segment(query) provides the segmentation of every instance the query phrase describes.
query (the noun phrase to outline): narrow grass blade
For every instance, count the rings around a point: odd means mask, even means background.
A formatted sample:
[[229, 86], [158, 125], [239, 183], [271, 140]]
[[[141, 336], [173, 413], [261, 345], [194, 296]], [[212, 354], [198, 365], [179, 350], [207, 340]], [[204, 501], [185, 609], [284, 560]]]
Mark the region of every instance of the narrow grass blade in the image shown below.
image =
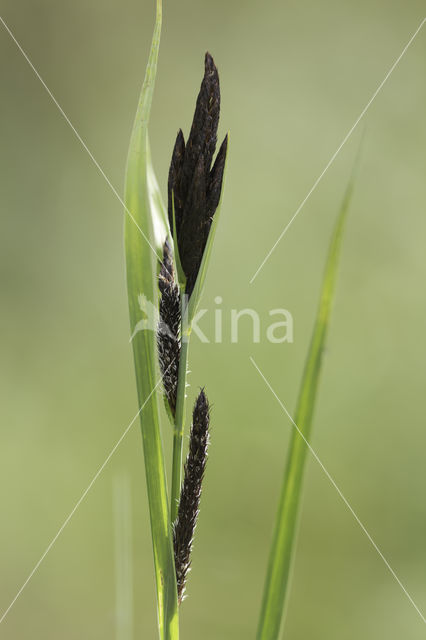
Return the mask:
[[[297, 531], [297, 524], [307, 447], [303, 439], [296, 429], [293, 429], [282, 488], [269, 560], [257, 635], [257, 640], [275, 640], [279, 637], [283, 622], [285, 600], [288, 589], [291, 565]], [[323, 354], [336, 283], [343, 230], [352, 192], [352, 180], [344, 198], [333, 233], [325, 269], [319, 306], [301, 385], [295, 418], [295, 422], [305, 438], [309, 441]]]
[[157, 66], [162, 16], [161, 0], [157, 0], [156, 21], [149, 59], [130, 142], [126, 176], [125, 200], [128, 213], [125, 218], [125, 243], [129, 308], [139, 406], [143, 408], [140, 414], [153, 547], [157, 594], [159, 632], [161, 640], [174, 640], [178, 638], [178, 622], [176, 582], [163, 450], [160, 432], [158, 401], [158, 389], [160, 382], [157, 366], [156, 335], [157, 285], [158, 260], [161, 256], [162, 245], [166, 236], [166, 215], [151, 163], [148, 136], [148, 124]]

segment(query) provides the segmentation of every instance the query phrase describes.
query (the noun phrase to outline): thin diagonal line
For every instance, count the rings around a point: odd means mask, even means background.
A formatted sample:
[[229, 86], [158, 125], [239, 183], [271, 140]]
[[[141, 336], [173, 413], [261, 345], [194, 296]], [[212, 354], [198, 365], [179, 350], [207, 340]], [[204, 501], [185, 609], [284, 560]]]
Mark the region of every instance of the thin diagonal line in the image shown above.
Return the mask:
[[103, 463], [100, 467], [66, 519], [30, 573], [18, 592], [0, 618], [0, 624], [2, 623], [24, 590], [32, 578], [39, 568], [41, 564], [52, 548], [65, 528], [68, 524], [104, 469], [131, 428], [145, 406], [161, 382], [161, 377], [144, 402], [123, 433]]
[[402, 58], [425, 23], [426, 18], [424, 18], [406, 45], [385, 76], [360, 114], [323, 170], [314, 183], [286, 226], [283, 230], [274, 244], [267, 254], [249, 282], [249, 284], [252, 284], [263, 267], [304, 206], [307, 201], [315, 190], [345, 144], [367, 111]]
[[116, 189], [113, 185], [104, 171], [90, 150], [53, 94], [30, 59], [2, 17], [0, 15], [0, 20], [6, 30], [40, 82], [75, 135], [89, 156], [93, 163], [109, 186], [116, 197], [132, 221], [136, 226], [147, 243], [156, 256], [158, 254], [130, 211]]
[[378, 546], [344, 495], [341, 490], [316, 453], [297, 425], [288, 411], [256, 363], [253, 357], [250, 356], [250, 360], [272, 393], [287, 416], [290, 420], [327, 477], [354, 518], [370, 542], [385, 564], [391, 574], [401, 588], [412, 605], [420, 616], [425, 624], [426, 620], [419, 608], [414, 601], [403, 584], [394, 571]]

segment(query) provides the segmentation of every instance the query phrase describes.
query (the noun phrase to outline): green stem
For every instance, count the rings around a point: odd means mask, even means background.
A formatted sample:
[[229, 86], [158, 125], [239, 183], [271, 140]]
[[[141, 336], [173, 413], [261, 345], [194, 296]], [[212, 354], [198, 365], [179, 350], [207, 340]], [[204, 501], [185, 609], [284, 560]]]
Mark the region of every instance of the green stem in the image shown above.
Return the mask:
[[173, 445], [172, 479], [171, 496], [171, 505], [170, 509], [171, 515], [171, 521], [172, 523], [176, 520], [179, 501], [182, 478], [182, 460], [183, 438], [185, 419], [186, 391], [187, 365], [188, 361], [189, 341], [189, 332], [181, 331], [183, 336], [179, 364], [176, 412], [174, 428]]

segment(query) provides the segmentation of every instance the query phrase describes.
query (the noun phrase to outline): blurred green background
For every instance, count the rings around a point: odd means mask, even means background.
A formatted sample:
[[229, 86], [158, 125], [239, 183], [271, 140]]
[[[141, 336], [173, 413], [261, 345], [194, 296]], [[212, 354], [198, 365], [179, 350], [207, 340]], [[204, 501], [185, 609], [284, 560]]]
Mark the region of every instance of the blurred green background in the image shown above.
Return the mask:
[[[224, 343], [192, 343], [189, 400], [204, 383], [214, 405], [212, 443], [186, 603], [181, 610], [182, 639], [254, 638], [273, 520], [292, 425], [249, 361], [251, 355], [292, 413], [311, 331], [330, 232], [364, 131], [362, 159], [345, 239], [337, 295], [313, 431], [312, 445], [420, 609], [425, 605], [425, 379], [426, 267], [425, 168], [426, 33], [424, 27], [253, 284], [249, 280], [423, 18], [425, 5], [419, 1], [248, 1], [165, 0], [163, 35], [151, 128], [154, 163], [163, 191], [175, 134], [180, 125], [187, 134], [208, 48], [220, 69], [222, 93], [221, 135], [231, 130], [231, 144], [222, 214], [203, 301], [210, 311], [199, 325], [212, 340], [216, 296], [223, 297]], [[122, 234], [123, 209], [4, 28], [0, 25], [1, 340], [0, 473], [2, 513], [0, 531], [0, 611], [5, 610], [136, 412], [136, 395], [128, 326]], [[122, 193], [127, 148], [153, 27], [154, 1], [102, 1], [2, 0], [2, 15], [115, 187]], [[133, 521], [134, 638], [156, 638], [152, 558], [139, 425], [134, 425], [0, 626], [3, 639], [115, 639], [115, 561], [113, 485], [123, 474], [130, 479]], [[288, 639], [423, 639], [424, 624], [316, 462], [310, 456], [286, 629]], [[286, 307], [294, 317], [294, 344], [272, 345], [264, 337], [270, 308]], [[253, 344], [250, 323], [242, 321], [239, 344], [230, 344], [230, 309], [257, 309], [263, 322], [261, 344]], [[164, 442], [170, 454], [170, 429], [164, 421]]]

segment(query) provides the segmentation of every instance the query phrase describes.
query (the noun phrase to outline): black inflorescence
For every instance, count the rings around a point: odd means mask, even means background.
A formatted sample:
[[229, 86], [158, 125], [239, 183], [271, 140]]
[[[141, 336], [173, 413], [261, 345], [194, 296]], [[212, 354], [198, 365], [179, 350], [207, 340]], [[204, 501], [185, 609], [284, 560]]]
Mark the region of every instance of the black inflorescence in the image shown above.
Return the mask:
[[171, 413], [175, 417], [177, 393], [179, 360], [181, 344], [180, 339], [181, 305], [179, 288], [175, 281], [172, 251], [170, 245], [166, 240], [163, 249], [163, 258], [159, 275], [159, 288], [161, 294], [159, 308], [160, 318], [157, 335], [158, 353], [164, 391]]
[[205, 54], [205, 71], [197, 101], [191, 130], [186, 145], [182, 131], [179, 130], [173, 151], [168, 180], [168, 212], [170, 227], [173, 232], [173, 206], [175, 217], [177, 241], [181, 266], [186, 278], [186, 294], [190, 296], [194, 288], [213, 218], [220, 199], [227, 148], [228, 136], [224, 139], [212, 168], [213, 157], [216, 149], [220, 107], [220, 92], [218, 71], [210, 54]]
[[178, 598], [179, 604], [184, 596], [187, 574], [190, 567], [190, 557], [195, 529], [198, 515], [202, 484], [207, 458], [207, 452], [209, 441], [210, 408], [206, 394], [202, 388], [198, 396], [193, 409], [193, 420], [190, 434], [189, 449], [185, 465], [183, 482], [181, 491], [177, 518], [173, 527], [173, 537]]

